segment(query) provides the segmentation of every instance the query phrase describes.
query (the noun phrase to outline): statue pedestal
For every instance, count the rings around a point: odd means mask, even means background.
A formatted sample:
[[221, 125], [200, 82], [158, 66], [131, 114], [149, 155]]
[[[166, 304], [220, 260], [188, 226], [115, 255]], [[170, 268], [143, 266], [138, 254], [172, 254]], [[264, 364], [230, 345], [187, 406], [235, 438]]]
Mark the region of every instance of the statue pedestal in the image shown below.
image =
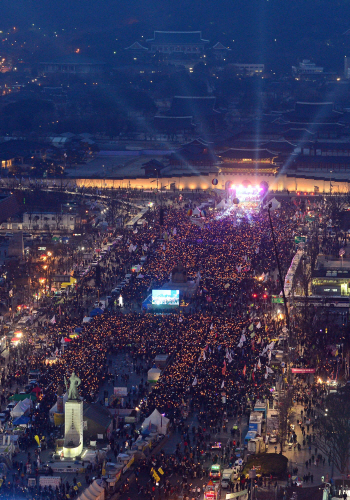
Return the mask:
[[65, 428], [63, 452], [64, 458], [74, 458], [80, 455], [83, 449], [83, 401], [73, 400], [68, 400], [65, 404]]

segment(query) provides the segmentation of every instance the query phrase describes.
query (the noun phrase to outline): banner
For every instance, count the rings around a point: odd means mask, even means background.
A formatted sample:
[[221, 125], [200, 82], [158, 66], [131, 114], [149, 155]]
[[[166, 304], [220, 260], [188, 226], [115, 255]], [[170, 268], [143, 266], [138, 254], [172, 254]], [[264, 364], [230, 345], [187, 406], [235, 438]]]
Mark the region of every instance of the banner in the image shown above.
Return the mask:
[[123, 474], [129, 469], [134, 462], [135, 459], [133, 455], [132, 457], [129, 461], [124, 467], [123, 470]]
[[248, 500], [248, 490], [246, 489], [238, 492], [226, 494], [226, 500], [234, 499], [236, 498], [240, 498], [240, 500]]
[[55, 426], [59, 426], [64, 424], [64, 414], [62, 413], [54, 413], [54, 424]]
[[292, 368], [292, 373], [315, 373], [315, 368]]
[[123, 397], [127, 396], [127, 387], [114, 387], [114, 395], [116, 395], [118, 397]]
[[61, 477], [57, 477], [51, 476], [52, 477], [44, 476], [39, 476], [39, 482], [40, 486], [44, 487], [45, 486], [50, 486], [54, 489], [60, 486], [62, 479]]

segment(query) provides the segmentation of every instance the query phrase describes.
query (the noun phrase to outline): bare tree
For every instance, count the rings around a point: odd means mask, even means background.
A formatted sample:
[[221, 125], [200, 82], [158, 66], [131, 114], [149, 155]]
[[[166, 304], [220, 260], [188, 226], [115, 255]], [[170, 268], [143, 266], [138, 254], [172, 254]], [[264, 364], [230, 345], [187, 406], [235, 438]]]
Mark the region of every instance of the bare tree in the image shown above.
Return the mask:
[[342, 474], [348, 471], [350, 455], [350, 388], [347, 387], [340, 390], [336, 393], [331, 394], [326, 398], [324, 408], [319, 411], [318, 419], [317, 447], [324, 453], [329, 456], [338, 470]]
[[280, 444], [280, 453], [282, 454], [284, 450], [284, 446], [286, 441], [289, 429], [289, 421], [292, 411], [293, 402], [292, 399], [292, 392], [290, 388], [287, 388], [281, 395], [279, 399], [279, 422], [278, 433]]

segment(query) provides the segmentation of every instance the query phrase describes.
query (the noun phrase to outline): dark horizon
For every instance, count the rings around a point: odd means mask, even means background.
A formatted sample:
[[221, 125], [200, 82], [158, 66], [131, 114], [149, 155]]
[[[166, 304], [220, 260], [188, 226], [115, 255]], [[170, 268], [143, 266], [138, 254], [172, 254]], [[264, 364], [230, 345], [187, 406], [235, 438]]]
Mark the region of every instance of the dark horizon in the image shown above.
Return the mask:
[[323, 0], [317, 3], [317, 10], [314, 2], [306, 2], [302, 0], [288, 0], [281, 2], [274, 0], [236, 0], [234, 4], [227, 0], [222, 0], [220, 6], [213, 0], [206, 0], [204, 8], [201, 2], [180, 0], [176, 2], [154, 0], [150, 2], [135, 0], [130, 2], [105, 0], [97, 1], [63, 0], [59, 3], [48, 0], [44, 0], [39, 3], [32, 0], [2, 0], [2, 18], [0, 26], [4, 33], [14, 27], [23, 32], [31, 30], [40, 38], [56, 38], [54, 45], [64, 53], [64, 49], [60, 45], [61, 40], [78, 35], [91, 36], [93, 40], [91, 46], [96, 45], [102, 40], [109, 55], [114, 50], [121, 49], [133, 42], [151, 37], [154, 30], [200, 30], [205, 38], [209, 39], [211, 43], [221, 42], [230, 48], [237, 57], [246, 62], [256, 62], [268, 64], [273, 67], [273, 71], [289, 66], [304, 58], [311, 59], [318, 64], [324, 65], [326, 70], [335, 70], [342, 66], [344, 55], [350, 54], [350, 36], [344, 34], [350, 27], [350, 2], [346, 1]]

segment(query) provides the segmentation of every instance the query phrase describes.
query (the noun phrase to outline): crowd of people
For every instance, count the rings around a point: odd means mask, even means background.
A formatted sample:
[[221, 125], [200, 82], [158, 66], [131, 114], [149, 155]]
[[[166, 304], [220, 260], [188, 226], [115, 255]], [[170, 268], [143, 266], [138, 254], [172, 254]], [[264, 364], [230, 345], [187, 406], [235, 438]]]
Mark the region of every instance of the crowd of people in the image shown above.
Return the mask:
[[[17, 349], [7, 370], [2, 372], [3, 399], [10, 394], [13, 382], [22, 383], [29, 368], [39, 368], [42, 393], [39, 407], [33, 413], [31, 427], [26, 437], [47, 436], [50, 431], [49, 410], [55, 403], [58, 387], [64, 385], [64, 379], [74, 371], [82, 381], [80, 395], [88, 402], [100, 401], [99, 389], [108, 375], [107, 356], [109, 352], [127, 353], [133, 361], [151, 367], [156, 354], [167, 354], [169, 362], [151, 392], [146, 391], [146, 384], [139, 387], [141, 418], [146, 417], [155, 409], [166, 415], [174, 427], [180, 429], [187, 443], [178, 453], [177, 462], [192, 470], [206, 449], [205, 436], [225, 426], [228, 416], [245, 416], [258, 400], [267, 400], [283, 373], [273, 366], [273, 350], [285, 324], [283, 312], [278, 314], [270, 306], [272, 294], [280, 294], [281, 288], [276, 270], [277, 264], [268, 215], [262, 210], [231, 209], [225, 216], [218, 218], [214, 212], [208, 214], [202, 227], [194, 224], [188, 214], [188, 206], [175, 204], [166, 211], [161, 226], [159, 209], [150, 211], [144, 216], [144, 224], [131, 230], [122, 229], [117, 232], [121, 237], [101, 264], [99, 291], [108, 293], [121, 277], [144, 257], [142, 268], [132, 274], [132, 278], [122, 291], [124, 309], [114, 299], [105, 312], [88, 323], [81, 322], [90, 309], [81, 299], [94, 295], [93, 270], [80, 280], [66, 307], [48, 301], [48, 317], [55, 316], [55, 321], [37, 325], [36, 333], [45, 336], [46, 349], [34, 350], [34, 335], [26, 339]], [[173, 270], [180, 263], [184, 266], [189, 280], [197, 280], [197, 290], [187, 306], [178, 308], [173, 313], [159, 314], [146, 312], [142, 307], [143, 301], [152, 290], [167, 282]], [[272, 213], [272, 220], [282, 272], [286, 273], [295, 250], [294, 237], [298, 224], [295, 204], [284, 200], [281, 209]], [[186, 427], [186, 415], [197, 412], [199, 425], [191, 437]], [[46, 358], [55, 355], [55, 362], [47, 367]]]

